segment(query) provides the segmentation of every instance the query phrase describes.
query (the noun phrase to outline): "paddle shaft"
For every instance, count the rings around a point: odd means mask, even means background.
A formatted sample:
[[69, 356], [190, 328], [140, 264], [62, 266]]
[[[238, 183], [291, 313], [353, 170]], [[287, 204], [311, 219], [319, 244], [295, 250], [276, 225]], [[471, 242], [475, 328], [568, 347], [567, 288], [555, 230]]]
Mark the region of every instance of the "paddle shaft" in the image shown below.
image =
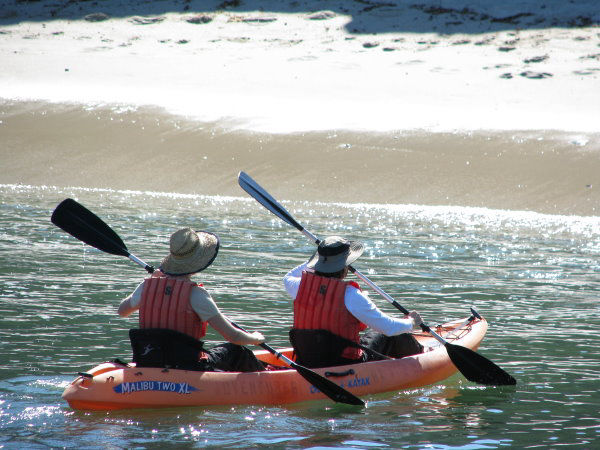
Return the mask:
[[[262, 343], [257, 345], [266, 350], [289, 365], [292, 366], [297, 364], [286, 356], [269, 345], [265, 343]], [[243, 327], [236, 323], [232, 321], [230, 321], [233, 326], [245, 332], [247, 332]]]

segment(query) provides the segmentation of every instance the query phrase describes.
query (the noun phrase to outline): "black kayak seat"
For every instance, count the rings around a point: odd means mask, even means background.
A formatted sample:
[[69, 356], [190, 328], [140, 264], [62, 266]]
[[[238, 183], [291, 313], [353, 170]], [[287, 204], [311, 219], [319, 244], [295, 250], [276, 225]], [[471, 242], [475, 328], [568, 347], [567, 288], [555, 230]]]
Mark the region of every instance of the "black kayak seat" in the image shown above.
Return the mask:
[[175, 330], [159, 328], [149, 328], [145, 329], [129, 329], [129, 336], [133, 353], [133, 359], [137, 367], [146, 367], [169, 368], [189, 370], [205, 370], [205, 364], [199, 360], [203, 350], [203, 342], [196, 339], [184, 333]]

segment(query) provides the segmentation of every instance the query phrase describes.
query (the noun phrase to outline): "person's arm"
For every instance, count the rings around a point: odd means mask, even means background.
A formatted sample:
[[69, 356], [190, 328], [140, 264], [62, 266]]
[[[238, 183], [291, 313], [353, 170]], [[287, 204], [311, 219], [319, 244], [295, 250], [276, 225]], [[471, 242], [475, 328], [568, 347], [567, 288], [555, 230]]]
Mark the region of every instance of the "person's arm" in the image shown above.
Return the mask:
[[286, 290], [293, 300], [296, 298], [301, 281], [302, 273], [306, 268], [308, 261], [290, 270], [284, 277], [283, 280], [284, 286]]
[[263, 343], [265, 339], [263, 335], [259, 332], [247, 333], [234, 327], [231, 323], [220, 311], [218, 307], [206, 289], [202, 287], [197, 286], [192, 289], [191, 298], [191, 306], [201, 319], [211, 325], [223, 338], [232, 343], [240, 345], [257, 345]]
[[258, 345], [264, 342], [265, 338], [260, 332], [247, 333], [237, 328], [235, 328], [227, 318], [219, 312], [219, 313], [208, 320], [208, 323], [220, 334], [228, 341], [234, 344], [243, 345]]
[[122, 300], [119, 306], [118, 311], [119, 316], [123, 317], [127, 317], [139, 309], [139, 304], [141, 300], [143, 289], [144, 281], [137, 286], [137, 287], [131, 295]]
[[410, 332], [414, 329], [417, 329], [421, 319], [417, 312], [411, 312], [409, 318], [404, 319], [400, 319], [389, 316], [378, 309], [376, 305], [370, 300], [368, 296], [352, 286], [346, 287], [345, 303], [346, 307], [351, 314], [367, 326], [387, 336], [392, 336]]

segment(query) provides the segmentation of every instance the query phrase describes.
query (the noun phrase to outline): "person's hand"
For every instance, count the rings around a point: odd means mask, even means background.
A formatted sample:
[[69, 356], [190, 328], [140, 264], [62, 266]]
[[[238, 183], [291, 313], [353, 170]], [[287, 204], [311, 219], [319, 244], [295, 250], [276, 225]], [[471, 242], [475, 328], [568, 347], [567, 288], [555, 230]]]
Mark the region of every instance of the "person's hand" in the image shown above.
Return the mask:
[[418, 312], [414, 311], [411, 311], [408, 315], [408, 319], [412, 319], [413, 323], [413, 329], [420, 329], [420, 324], [424, 322]]
[[252, 333], [249, 334], [255, 339], [255, 342], [253, 342], [254, 345], [258, 345], [264, 343], [265, 339], [264, 335], [261, 333], [256, 331]]

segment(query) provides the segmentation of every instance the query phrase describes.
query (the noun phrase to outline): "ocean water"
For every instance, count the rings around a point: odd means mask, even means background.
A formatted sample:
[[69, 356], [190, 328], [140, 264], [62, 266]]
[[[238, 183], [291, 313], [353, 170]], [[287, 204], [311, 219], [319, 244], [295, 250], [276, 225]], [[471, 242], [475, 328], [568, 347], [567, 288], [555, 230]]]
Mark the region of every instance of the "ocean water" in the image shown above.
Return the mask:
[[[369, 406], [362, 409], [322, 401], [283, 406], [202, 407], [91, 413], [71, 410], [61, 398], [62, 391], [76, 375], [107, 359], [131, 357], [126, 330], [136, 325], [136, 318], [121, 319], [115, 314], [119, 301], [135, 287], [146, 272], [128, 259], [102, 253], [79, 242], [49, 223], [53, 208], [66, 197], [75, 198], [106, 221], [120, 235], [131, 253], [156, 266], [166, 253], [169, 233], [184, 225], [219, 233], [223, 246], [215, 263], [198, 277], [213, 294], [222, 311], [248, 329], [262, 331], [272, 346], [285, 346], [293, 312], [280, 280], [289, 268], [307, 259], [315, 249], [304, 236], [269, 213], [242, 191], [231, 197], [161, 192], [2, 183], [0, 187], [0, 448], [163, 448], [167, 447], [380, 448], [488, 449], [495, 448], [597, 448], [600, 438], [599, 315], [600, 217], [546, 215], [533, 212], [442, 206], [334, 203], [312, 200], [294, 201], [278, 198], [297, 220], [316, 235], [338, 234], [363, 241], [368, 249], [355, 266], [408, 309], [417, 309], [429, 324], [467, 316], [472, 305], [489, 321], [489, 329], [479, 352], [518, 378], [517, 387], [484, 387], [468, 382], [459, 374], [433, 386], [364, 397]], [[389, 314], [398, 313], [373, 292], [374, 301]], [[277, 186], [262, 185], [277, 198]], [[209, 341], [219, 341], [215, 333], [209, 333]]]

